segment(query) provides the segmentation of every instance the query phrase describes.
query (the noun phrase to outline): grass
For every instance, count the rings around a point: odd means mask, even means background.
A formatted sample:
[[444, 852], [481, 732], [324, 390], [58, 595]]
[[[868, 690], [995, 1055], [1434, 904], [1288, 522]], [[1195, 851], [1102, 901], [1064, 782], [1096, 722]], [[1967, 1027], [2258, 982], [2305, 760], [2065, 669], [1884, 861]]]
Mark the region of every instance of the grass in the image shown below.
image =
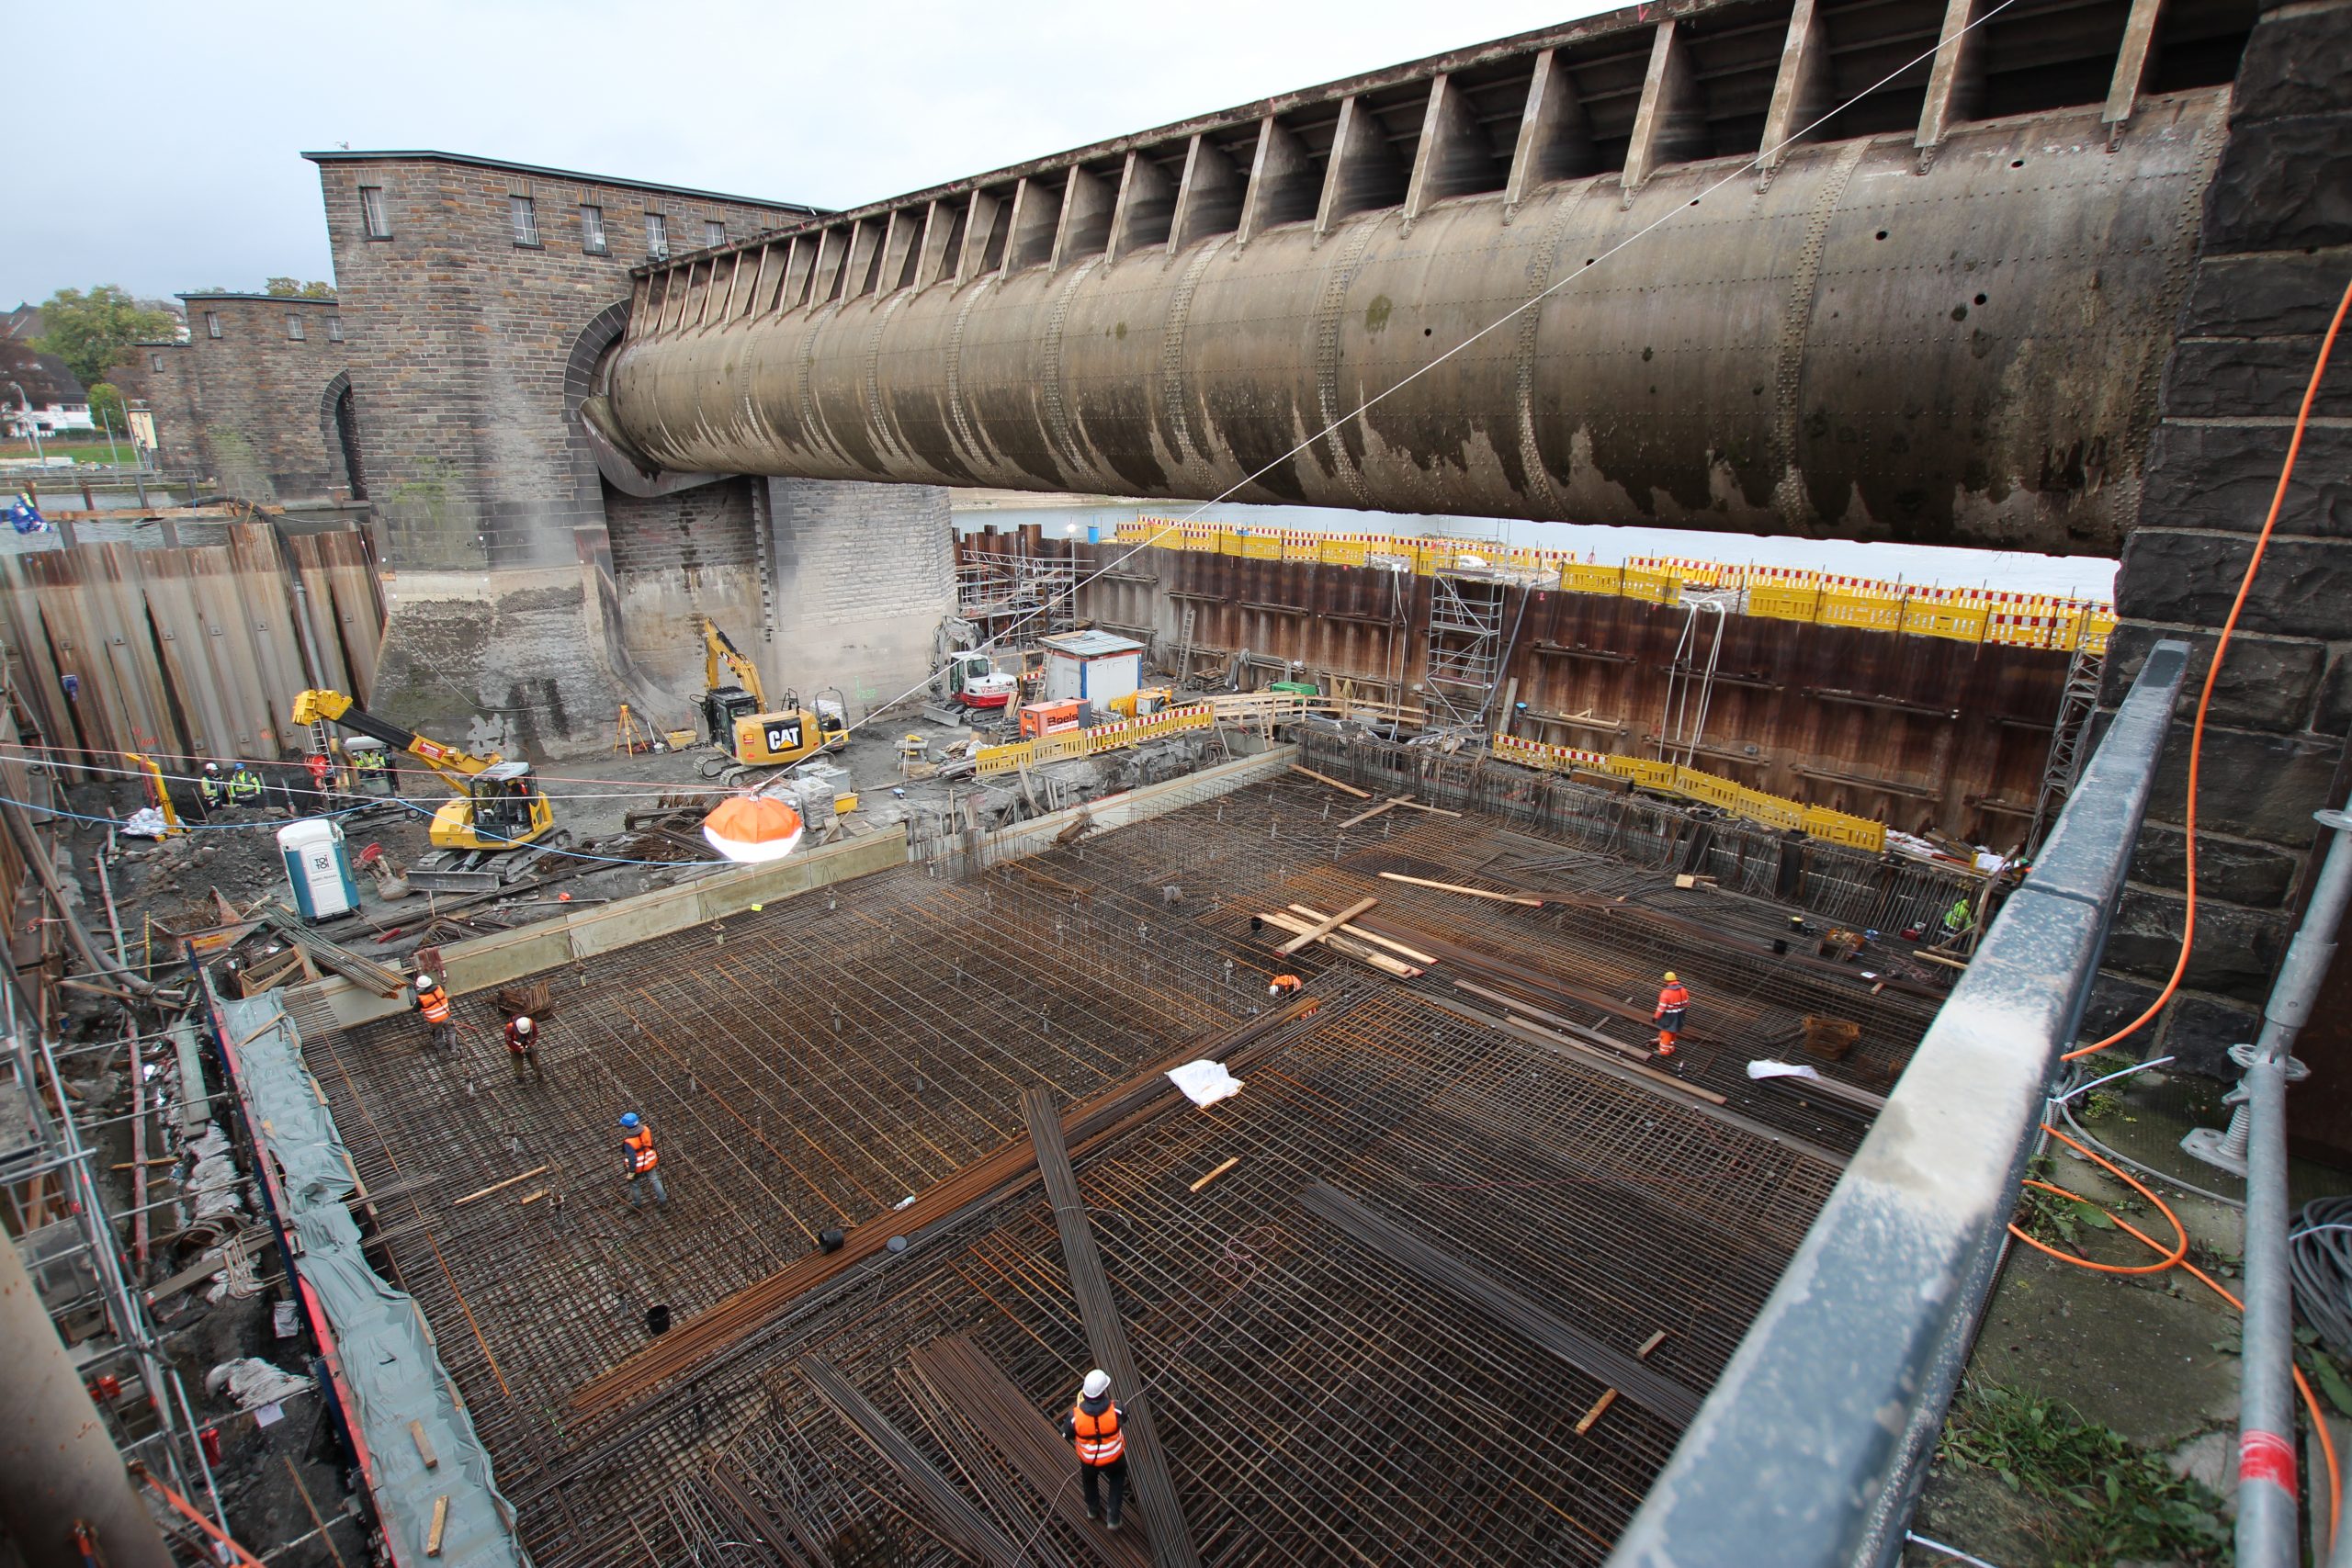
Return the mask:
[[[131, 463], [136, 461], [136, 450], [127, 438], [118, 436], [111, 453], [107, 442], [102, 438], [94, 443], [80, 440], [65, 441], [44, 440], [41, 444], [41, 455], [51, 457], [70, 456], [76, 464]], [[33, 458], [36, 455], [30, 441], [0, 441], [0, 458]]]
[[2176, 1475], [2158, 1455], [2140, 1448], [2109, 1427], [2089, 1422], [2069, 1404], [2014, 1389], [1970, 1382], [1946, 1417], [1939, 1461], [1989, 1470], [2010, 1490], [2043, 1504], [2038, 1532], [2044, 1536], [2053, 1568], [2091, 1568], [2128, 1560], [2174, 1561], [2201, 1568], [2218, 1568], [2233, 1561], [2218, 1495], [2199, 1482]]

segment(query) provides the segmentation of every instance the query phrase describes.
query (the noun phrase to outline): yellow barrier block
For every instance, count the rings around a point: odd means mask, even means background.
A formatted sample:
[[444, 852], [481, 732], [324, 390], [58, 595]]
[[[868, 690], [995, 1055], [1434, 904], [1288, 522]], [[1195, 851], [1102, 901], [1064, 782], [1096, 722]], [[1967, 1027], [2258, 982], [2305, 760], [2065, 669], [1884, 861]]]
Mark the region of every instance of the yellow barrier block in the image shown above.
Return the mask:
[[1218, 554], [1238, 557], [1245, 553], [1244, 547], [1248, 540], [1248, 536], [1233, 531], [1219, 531], [1215, 536], [1214, 547]]
[[1980, 643], [1984, 638], [1987, 612], [1983, 606], [1947, 602], [1940, 603], [1915, 601], [1905, 604], [1900, 629], [1907, 634]]
[[1822, 594], [1817, 587], [1751, 586], [1747, 592], [1747, 612], [1753, 615], [1809, 623], [1815, 619], [1819, 610]]
[[1678, 790], [1676, 765], [1668, 762], [1614, 755], [1608, 757], [1607, 772], [1632, 779], [1641, 787], [1671, 792]]
[[1247, 535], [1239, 536], [1238, 554], [1247, 558], [1261, 559], [1282, 559], [1285, 551], [1281, 537], [1273, 536]]
[[2091, 611], [2085, 618], [2079, 645], [2085, 651], [2096, 654], [2104, 654], [2107, 650], [2109, 637], [2118, 624], [2117, 618], [2113, 614], [2103, 611]]
[[1620, 593], [1623, 584], [1624, 570], [1619, 567], [1606, 567], [1572, 562], [1563, 566], [1560, 585], [1562, 591], [1612, 595]]
[[1689, 767], [1677, 765], [1673, 770], [1673, 788], [1692, 798], [1736, 811], [1743, 791], [1741, 786], [1730, 780]]
[[1804, 813], [1804, 828], [1808, 836], [1875, 852], [1883, 852], [1885, 846], [1886, 829], [1883, 824], [1826, 807], [1806, 807]]
[[1370, 544], [1359, 539], [1327, 538], [1317, 544], [1318, 559], [1324, 564], [1361, 567], [1366, 564], [1370, 552]]
[[1317, 562], [1322, 558], [1323, 544], [1319, 541], [1310, 538], [1302, 540], [1287, 539], [1281, 541], [1281, 558], [1291, 561]]
[[1016, 771], [1031, 759], [1033, 742], [1023, 741], [1005, 745], [981, 748], [977, 756], [977, 773], [983, 776]]
[[1679, 602], [1681, 586], [1679, 573], [1628, 567], [1623, 570], [1622, 593], [1623, 597], [1655, 604], [1672, 604]]
[[1903, 602], [1892, 594], [1824, 589], [1816, 618], [1819, 623], [1887, 631], [1900, 631], [1903, 624]]

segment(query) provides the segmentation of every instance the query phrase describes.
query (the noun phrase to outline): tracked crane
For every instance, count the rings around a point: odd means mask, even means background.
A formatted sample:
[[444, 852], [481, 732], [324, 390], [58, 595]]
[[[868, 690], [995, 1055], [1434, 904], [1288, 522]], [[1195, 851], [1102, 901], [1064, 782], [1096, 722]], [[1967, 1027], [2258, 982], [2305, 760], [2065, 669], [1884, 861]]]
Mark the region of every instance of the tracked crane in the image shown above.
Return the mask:
[[569, 842], [569, 832], [556, 829], [552, 807], [529, 763], [476, 755], [438, 742], [367, 712], [348, 694], [330, 690], [306, 690], [297, 697], [292, 722], [305, 728], [330, 722], [380, 741], [388, 748], [417, 759], [449, 788], [453, 796], [434, 813], [429, 836], [433, 847], [443, 852], [436, 863], [421, 863], [408, 873], [413, 886], [440, 891], [466, 890], [510, 880], [519, 864], [500, 871], [485, 869], [496, 856], [522, 848], [552, 848]]

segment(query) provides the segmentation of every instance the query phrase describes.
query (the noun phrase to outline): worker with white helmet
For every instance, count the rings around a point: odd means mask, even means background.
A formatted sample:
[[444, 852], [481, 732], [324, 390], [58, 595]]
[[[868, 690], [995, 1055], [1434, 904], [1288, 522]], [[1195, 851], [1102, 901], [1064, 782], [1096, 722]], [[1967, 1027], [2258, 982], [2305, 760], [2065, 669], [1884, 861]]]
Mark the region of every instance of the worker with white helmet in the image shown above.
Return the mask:
[[648, 1195], [658, 1209], [666, 1208], [667, 1194], [657, 1168], [659, 1159], [650, 1130], [638, 1112], [628, 1111], [618, 1118], [625, 1143], [625, 1171], [632, 1209], [639, 1208]]
[[519, 1014], [508, 1023], [504, 1032], [504, 1041], [510, 1055], [510, 1063], [516, 1079], [521, 1079], [527, 1073], [536, 1079], [544, 1080], [544, 1075], [536, 1051], [541, 1033], [533, 1017]]
[[[1126, 1487], [1123, 1407], [1110, 1398], [1110, 1374], [1098, 1368], [1084, 1375], [1079, 1398], [1059, 1423], [1065, 1438], [1073, 1441], [1080, 1465], [1087, 1517], [1102, 1519], [1109, 1530], [1117, 1531]], [[1107, 1502], [1100, 1494], [1107, 1488]]]
[[430, 1043], [435, 1047], [454, 1050], [458, 1043], [457, 1028], [453, 1021], [449, 995], [435, 976], [428, 973], [420, 973], [414, 982], [416, 1005], [430, 1028]]

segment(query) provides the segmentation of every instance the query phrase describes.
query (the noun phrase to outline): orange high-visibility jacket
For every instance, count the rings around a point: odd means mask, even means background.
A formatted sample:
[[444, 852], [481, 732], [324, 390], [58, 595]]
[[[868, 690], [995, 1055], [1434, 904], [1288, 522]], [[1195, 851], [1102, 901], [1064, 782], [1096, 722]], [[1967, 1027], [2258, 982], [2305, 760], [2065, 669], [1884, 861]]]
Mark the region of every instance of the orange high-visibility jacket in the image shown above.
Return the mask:
[[658, 1156], [654, 1148], [650, 1128], [641, 1128], [638, 1133], [626, 1136], [625, 1142], [631, 1154], [631, 1174], [642, 1174], [651, 1170], [658, 1165]]
[[1106, 1466], [1122, 1458], [1124, 1453], [1124, 1437], [1120, 1429], [1119, 1411], [1115, 1403], [1109, 1403], [1099, 1416], [1087, 1414], [1082, 1400], [1072, 1407], [1070, 1421], [1078, 1458], [1081, 1463], [1095, 1467]]

